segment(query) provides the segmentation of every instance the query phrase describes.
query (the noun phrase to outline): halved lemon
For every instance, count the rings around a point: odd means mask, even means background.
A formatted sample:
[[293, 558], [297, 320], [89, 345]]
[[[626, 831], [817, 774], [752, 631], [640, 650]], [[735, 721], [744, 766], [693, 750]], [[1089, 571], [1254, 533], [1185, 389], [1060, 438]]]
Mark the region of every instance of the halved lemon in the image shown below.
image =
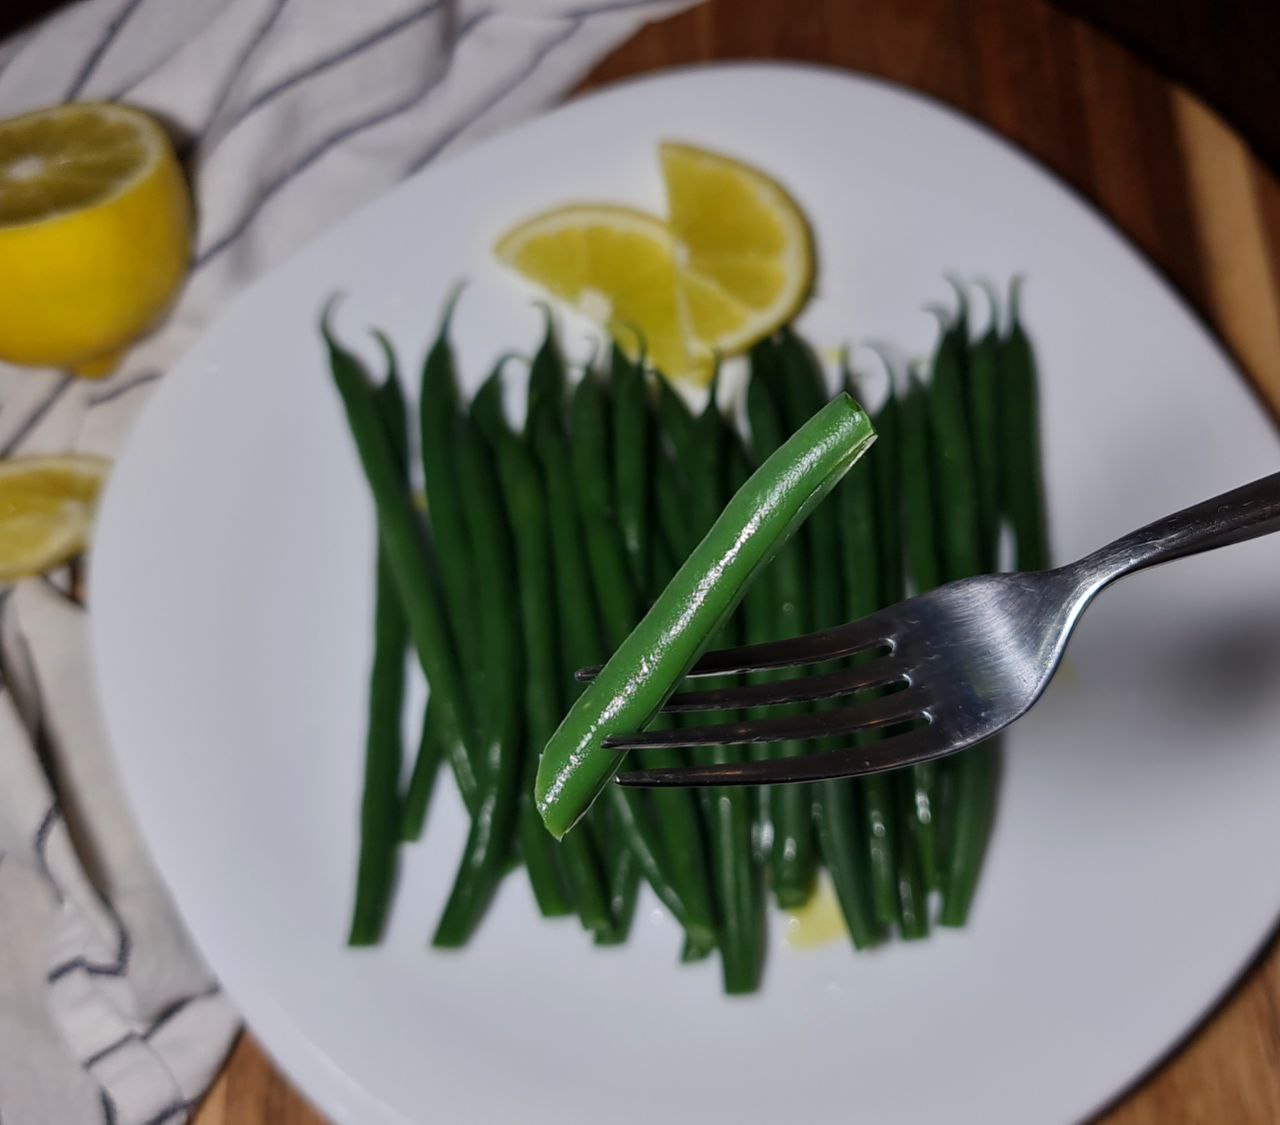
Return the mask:
[[634, 356], [641, 340], [656, 367], [671, 378], [705, 383], [713, 368], [715, 355], [736, 355], [795, 316], [812, 283], [813, 255], [808, 225], [796, 204], [772, 178], [732, 159], [686, 145], [664, 144], [660, 152], [670, 206], [669, 222], [632, 208], [603, 204], [577, 204], [546, 211], [519, 224], [498, 241], [495, 252], [503, 263], [608, 327], [621, 346]]
[[185, 275], [191, 251], [192, 217], [187, 189], [167, 135], [156, 121], [142, 112], [118, 105], [74, 103], [0, 122], [0, 359], [23, 365], [75, 367], [86, 374], [105, 373], [117, 353], [152, 327], [169, 307]]
[[85, 455], [22, 457], [0, 461], [0, 581], [9, 581], [48, 570], [82, 552], [87, 545], [96, 501], [110, 464], [106, 459]]

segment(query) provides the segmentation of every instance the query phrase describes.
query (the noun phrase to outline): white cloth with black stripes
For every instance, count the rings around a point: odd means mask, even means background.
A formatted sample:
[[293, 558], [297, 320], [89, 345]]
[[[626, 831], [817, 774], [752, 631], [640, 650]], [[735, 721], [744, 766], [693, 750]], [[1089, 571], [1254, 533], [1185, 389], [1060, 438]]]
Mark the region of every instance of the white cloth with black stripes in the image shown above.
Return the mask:
[[[153, 386], [233, 292], [334, 220], [428, 163], [559, 100], [601, 56], [647, 21], [690, 5], [689, 0], [86, 0], [0, 44], [0, 118], [68, 100], [123, 100], [155, 111], [173, 126], [192, 171], [200, 218], [195, 270], [164, 329], [137, 347], [112, 379], [94, 383], [0, 366], [0, 456], [75, 449], [113, 455]], [[5, 1125], [79, 1125], [83, 1122], [170, 1123], [184, 1120], [220, 1065], [238, 1024], [233, 1010], [192, 947], [146, 856], [113, 774], [97, 715], [85, 653], [83, 612], [53, 580], [30, 580], [0, 594], [0, 1121]]]

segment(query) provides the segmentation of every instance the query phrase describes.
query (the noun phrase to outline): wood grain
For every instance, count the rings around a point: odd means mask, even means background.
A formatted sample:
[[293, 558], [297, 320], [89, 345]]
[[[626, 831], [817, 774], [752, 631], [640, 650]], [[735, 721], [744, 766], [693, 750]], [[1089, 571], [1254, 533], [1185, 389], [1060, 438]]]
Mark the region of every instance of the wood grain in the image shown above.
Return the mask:
[[[1170, 84], [1117, 45], [1041, 0], [712, 0], [673, 19], [647, 28], [597, 68], [583, 88], [674, 65], [718, 58], [775, 58], [809, 60], [887, 78], [927, 93], [977, 118], [1036, 157], [1094, 203], [1131, 237], [1202, 314], [1247, 371], [1262, 401], [1280, 418], [1280, 186], [1222, 122], [1186, 92]], [[1097, 1119], [1107, 1125], [1263, 1125], [1280, 1120], [1280, 953], [1272, 947], [1197, 1033], [1162, 1066]], [[245, 1036], [196, 1118], [197, 1125], [309, 1125], [321, 1121]]]

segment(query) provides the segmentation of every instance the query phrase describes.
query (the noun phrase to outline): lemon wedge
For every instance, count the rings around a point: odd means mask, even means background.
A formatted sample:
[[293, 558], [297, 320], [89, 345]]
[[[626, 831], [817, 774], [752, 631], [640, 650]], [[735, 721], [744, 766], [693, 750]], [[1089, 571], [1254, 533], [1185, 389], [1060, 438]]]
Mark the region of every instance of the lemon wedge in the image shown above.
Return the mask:
[[711, 368], [712, 352], [687, 336], [677, 307], [676, 248], [669, 228], [659, 220], [639, 210], [609, 205], [572, 205], [542, 213], [520, 224], [498, 241], [495, 249], [500, 260], [592, 319], [608, 326], [622, 347], [634, 356], [642, 344], [653, 364], [672, 378], [695, 378]]
[[87, 545], [96, 500], [110, 464], [104, 459], [86, 455], [23, 457], [0, 461], [0, 581], [9, 581], [48, 570], [82, 552]]
[[634, 357], [642, 342], [652, 363], [669, 378], [704, 383], [713, 371], [715, 355], [736, 355], [792, 318], [806, 299], [813, 277], [812, 238], [801, 210], [779, 184], [763, 173], [730, 158], [687, 145], [667, 143], [659, 150], [670, 210], [668, 222], [633, 208], [604, 204], [576, 204], [545, 211], [520, 223], [496, 242], [497, 258], [532, 282], [606, 326], [624, 349]]
[[154, 119], [136, 110], [109, 104], [73, 103], [0, 122], [0, 359], [24, 365], [73, 367], [85, 374], [106, 374], [118, 353], [153, 326], [172, 303], [188, 267], [192, 237], [191, 207], [185, 183], [166, 133]]
[[814, 269], [811, 233], [804, 215], [789, 194], [770, 176], [740, 161], [688, 145], [666, 142], [659, 147], [668, 200], [668, 223], [677, 246], [677, 297], [691, 334], [704, 345], [726, 356], [741, 352], [794, 317], [811, 289]]

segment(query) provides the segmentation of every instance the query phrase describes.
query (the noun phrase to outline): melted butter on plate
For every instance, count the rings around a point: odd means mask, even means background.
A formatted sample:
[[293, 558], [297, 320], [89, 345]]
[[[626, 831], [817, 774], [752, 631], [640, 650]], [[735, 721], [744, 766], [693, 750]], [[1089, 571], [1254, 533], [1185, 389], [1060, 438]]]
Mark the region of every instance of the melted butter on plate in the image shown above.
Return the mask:
[[803, 906], [790, 913], [786, 925], [786, 936], [788, 944], [795, 949], [811, 949], [827, 945], [837, 941], [848, 941], [848, 934], [835, 893], [828, 879], [824, 876], [820, 880], [814, 892]]

